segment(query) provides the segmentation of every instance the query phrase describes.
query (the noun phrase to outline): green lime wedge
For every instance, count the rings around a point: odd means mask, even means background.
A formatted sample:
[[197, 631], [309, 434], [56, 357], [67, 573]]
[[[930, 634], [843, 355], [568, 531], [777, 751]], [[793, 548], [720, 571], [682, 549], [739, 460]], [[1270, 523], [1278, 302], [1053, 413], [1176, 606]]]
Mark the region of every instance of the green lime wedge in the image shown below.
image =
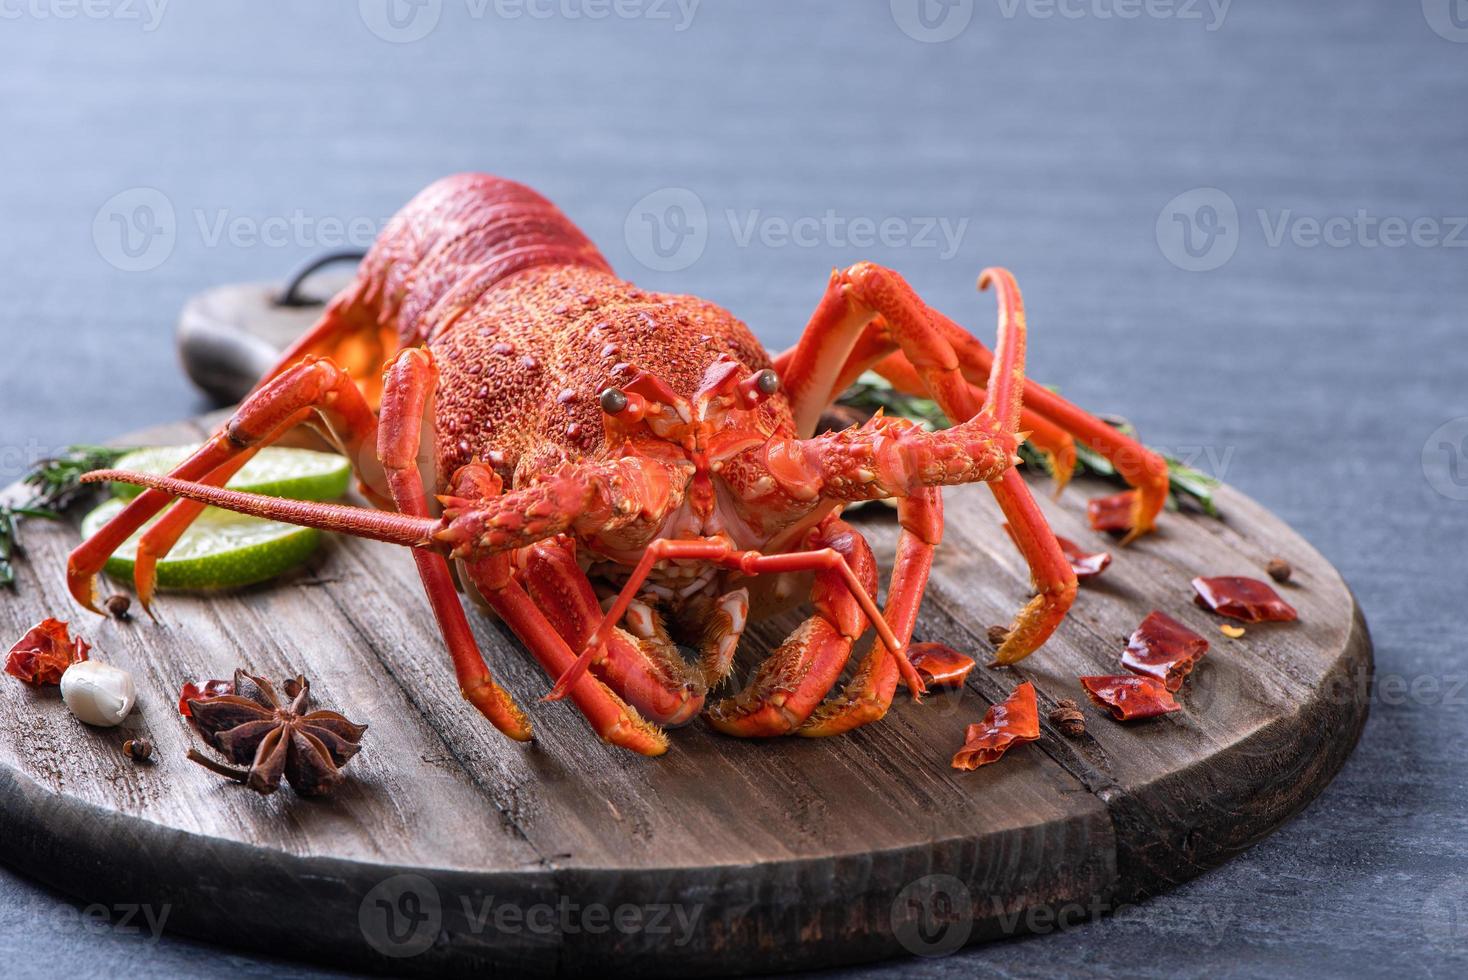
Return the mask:
[[[156, 568], [158, 587], [174, 589], [206, 589], [242, 586], [269, 579], [304, 562], [317, 548], [322, 538], [319, 531], [210, 508], [205, 509]], [[157, 517], [123, 544], [106, 563], [105, 570], [114, 577], [129, 583], [132, 579], [138, 539]], [[126, 501], [114, 498], [105, 502], [84, 517], [80, 533], [87, 538], [125, 507]]]
[[[318, 501], [338, 498], [346, 494], [351, 474], [350, 464], [346, 458], [336, 454], [295, 448], [267, 447], [250, 460], [227, 484], [228, 488], [279, 497]], [[142, 448], [125, 454], [114, 464], [113, 468], [158, 475], [166, 475], [200, 447], [193, 445]], [[140, 493], [142, 488], [132, 484], [114, 483], [110, 487], [115, 496], [129, 500]]]

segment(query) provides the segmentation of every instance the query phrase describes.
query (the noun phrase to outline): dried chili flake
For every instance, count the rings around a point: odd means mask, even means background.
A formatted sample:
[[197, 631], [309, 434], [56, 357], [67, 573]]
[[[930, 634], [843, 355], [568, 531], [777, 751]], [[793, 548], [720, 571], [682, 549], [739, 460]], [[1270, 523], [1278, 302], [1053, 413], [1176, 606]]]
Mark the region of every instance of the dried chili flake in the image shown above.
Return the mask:
[[1197, 595], [1196, 600], [1199, 605], [1221, 615], [1249, 623], [1294, 621], [1299, 617], [1296, 609], [1283, 600], [1271, 586], [1259, 580], [1243, 577], [1201, 577], [1191, 580]]
[[210, 679], [203, 682], [202, 687], [194, 682], [187, 682], [183, 685], [178, 702], [178, 710], [180, 715], [187, 718], [192, 716], [188, 705], [189, 701], [201, 701], [228, 695], [235, 693], [235, 688], [232, 680]]
[[1120, 533], [1130, 530], [1136, 491], [1125, 491], [1114, 495], [1092, 499], [1087, 502], [1087, 513], [1090, 526], [1097, 531]]
[[990, 707], [981, 723], [969, 725], [965, 743], [953, 758], [952, 765], [954, 769], [971, 770], [998, 760], [1015, 742], [1037, 741], [1040, 734], [1036, 694], [1032, 683], [1024, 682], [1017, 687], [1005, 701]]
[[[1056, 535], [1056, 540], [1079, 581], [1083, 581], [1101, 574], [1111, 564], [1112, 556], [1107, 552], [1087, 553], [1076, 543], [1060, 535]], [[1013, 540], [1014, 534], [1009, 524], [1005, 523], [1003, 527]], [[1124, 525], [1120, 530], [1127, 530]]]
[[31, 629], [10, 648], [5, 665], [6, 672], [31, 685], [58, 685], [65, 670], [73, 664], [87, 659], [90, 646], [82, 638], [71, 639], [67, 623], [52, 618], [48, 618]]
[[1081, 549], [1075, 542], [1057, 535], [1057, 540], [1078, 580], [1082, 581], [1100, 575], [1110, 564], [1112, 560], [1111, 554], [1107, 552], [1088, 553]]
[[1163, 682], [1169, 691], [1178, 691], [1186, 677], [1209, 648], [1208, 640], [1161, 611], [1152, 611], [1129, 638], [1127, 647], [1122, 656], [1122, 665], [1134, 673], [1155, 678]]
[[944, 644], [934, 642], [912, 643], [908, 649], [909, 660], [930, 687], [957, 687], [962, 685], [967, 675], [976, 666], [974, 659]]
[[1181, 709], [1165, 684], [1155, 678], [1135, 675], [1081, 677], [1080, 681], [1088, 696], [1097, 706], [1106, 709], [1118, 722], [1155, 717]]

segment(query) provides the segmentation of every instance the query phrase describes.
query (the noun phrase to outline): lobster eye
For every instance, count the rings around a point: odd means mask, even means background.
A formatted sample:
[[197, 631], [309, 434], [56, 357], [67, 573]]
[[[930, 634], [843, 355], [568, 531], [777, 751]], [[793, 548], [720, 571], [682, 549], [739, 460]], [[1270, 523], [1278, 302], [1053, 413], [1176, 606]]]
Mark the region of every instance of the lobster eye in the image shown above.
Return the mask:
[[604, 390], [600, 395], [599, 399], [602, 410], [609, 415], [616, 415], [624, 411], [628, 404], [628, 397], [620, 388], [612, 387]]
[[780, 389], [780, 382], [777, 374], [772, 369], [764, 369], [742, 379], [737, 385], [738, 401], [745, 409], [752, 409], [762, 403]]

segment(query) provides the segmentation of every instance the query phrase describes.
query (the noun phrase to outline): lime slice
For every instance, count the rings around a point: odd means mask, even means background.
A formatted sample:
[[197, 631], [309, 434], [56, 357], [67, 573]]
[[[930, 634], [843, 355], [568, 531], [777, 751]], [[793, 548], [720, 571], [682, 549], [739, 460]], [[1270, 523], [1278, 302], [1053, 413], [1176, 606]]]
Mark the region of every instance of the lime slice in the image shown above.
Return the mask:
[[[319, 531], [210, 508], [205, 509], [156, 568], [158, 587], [177, 589], [203, 589], [242, 586], [269, 579], [304, 562], [317, 548], [322, 538]], [[155, 518], [125, 542], [105, 564], [106, 572], [119, 579], [131, 582], [139, 536], [159, 518]], [[127, 505], [123, 500], [114, 498], [105, 502], [85, 516], [80, 531], [87, 538]]]
[[[250, 460], [227, 484], [229, 488], [272, 496], [314, 501], [329, 500], [343, 496], [347, 490], [351, 473], [350, 464], [346, 458], [336, 454], [295, 448], [267, 447]], [[143, 448], [125, 454], [114, 464], [113, 468], [158, 475], [168, 474], [200, 447], [194, 445]], [[130, 499], [140, 493], [142, 488], [132, 484], [112, 483], [111, 488], [114, 496]]]

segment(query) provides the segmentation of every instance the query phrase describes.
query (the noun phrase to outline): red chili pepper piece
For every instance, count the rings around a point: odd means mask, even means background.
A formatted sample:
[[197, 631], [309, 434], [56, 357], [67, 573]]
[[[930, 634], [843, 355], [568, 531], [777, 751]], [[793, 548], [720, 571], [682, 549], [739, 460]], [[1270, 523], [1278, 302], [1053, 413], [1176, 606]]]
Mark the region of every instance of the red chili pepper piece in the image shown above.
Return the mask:
[[178, 703], [178, 709], [181, 716], [188, 718], [192, 716], [188, 706], [188, 702], [206, 700], [234, 693], [234, 685], [232, 680], [211, 679], [204, 682], [202, 688], [193, 682], [186, 682], [182, 688]]
[[969, 725], [965, 743], [953, 758], [952, 765], [955, 769], [972, 770], [995, 761], [1014, 743], [1034, 741], [1039, 738], [1038, 708], [1033, 684], [1025, 681], [1017, 687], [1005, 701], [990, 707], [981, 723]]
[[1078, 580], [1082, 581], [1100, 575], [1110, 564], [1113, 559], [1109, 552], [1086, 553], [1074, 542], [1057, 534], [1056, 539], [1070, 564]]
[[[1112, 557], [1109, 552], [1089, 553], [1083, 551], [1074, 541], [1056, 534], [1056, 539], [1079, 581], [1097, 576], [1111, 564]], [[1007, 522], [1003, 526], [1012, 539], [1014, 538], [1013, 530]]]
[[1090, 525], [1094, 530], [1106, 532], [1124, 532], [1130, 530], [1132, 510], [1136, 491], [1125, 491], [1114, 495], [1092, 499], [1087, 502], [1087, 512]]
[[1198, 604], [1218, 614], [1249, 623], [1294, 621], [1299, 617], [1296, 609], [1282, 599], [1270, 585], [1259, 580], [1243, 577], [1200, 577], [1192, 580]]
[[1080, 681], [1087, 694], [1096, 705], [1107, 710], [1117, 721], [1127, 721], [1154, 717], [1180, 710], [1180, 706], [1164, 684], [1156, 678], [1132, 675], [1080, 677]]
[[914, 668], [923, 676], [929, 687], [956, 687], [962, 685], [967, 675], [976, 666], [973, 658], [943, 644], [934, 642], [912, 643], [908, 649], [908, 657]]
[[1187, 676], [1209, 648], [1209, 641], [1164, 613], [1154, 610], [1142, 622], [1130, 638], [1122, 659], [1123, 666], [1132, 672], [1162, 680], [1169, 691], [1177, 691]]
[[62, 674], [74, 663], [88, 659], [89, 645], [79, 637], [74, 640], [70, 637], [67, 623], [49, 617], [27, 632], [9, 651], [4, 670], [26, 683], [38, 686], [59, 684]]

